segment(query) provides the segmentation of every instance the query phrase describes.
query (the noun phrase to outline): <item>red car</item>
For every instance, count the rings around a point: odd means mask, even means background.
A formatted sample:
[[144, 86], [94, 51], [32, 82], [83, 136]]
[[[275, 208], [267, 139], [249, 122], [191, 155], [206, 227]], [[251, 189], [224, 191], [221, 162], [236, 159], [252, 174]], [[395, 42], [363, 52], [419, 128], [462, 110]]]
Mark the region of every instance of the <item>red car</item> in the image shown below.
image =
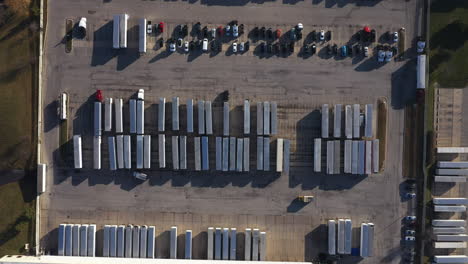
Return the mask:
[[282, 33], [281, 30], [282, 29], [277, 29], [276, 32], [276, 38], [279, 39], [280, 38]]
[[98, 89], [96, 92], [96, 100], [100, 102], [103, 102], [103, 98], [102, 91]]
[[158, 29], [159, 33], [163, 33], [164, 31], [164, 22], [160, 22], [158, 25]]
[[217, 29], [219, 37], [222, 37], [224, 34], [224, 30], [223, 26], [219, 26]]

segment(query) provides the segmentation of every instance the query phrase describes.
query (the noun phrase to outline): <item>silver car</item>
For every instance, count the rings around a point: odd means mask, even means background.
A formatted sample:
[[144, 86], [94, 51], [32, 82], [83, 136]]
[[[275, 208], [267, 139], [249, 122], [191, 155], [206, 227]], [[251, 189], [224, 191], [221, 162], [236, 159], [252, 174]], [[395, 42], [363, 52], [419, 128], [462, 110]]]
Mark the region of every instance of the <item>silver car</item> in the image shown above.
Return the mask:
[[245, 43], [243, 42], [241, 42], [239, 46], [239, 50], [240, 52], [244, 52], [245, 50]]

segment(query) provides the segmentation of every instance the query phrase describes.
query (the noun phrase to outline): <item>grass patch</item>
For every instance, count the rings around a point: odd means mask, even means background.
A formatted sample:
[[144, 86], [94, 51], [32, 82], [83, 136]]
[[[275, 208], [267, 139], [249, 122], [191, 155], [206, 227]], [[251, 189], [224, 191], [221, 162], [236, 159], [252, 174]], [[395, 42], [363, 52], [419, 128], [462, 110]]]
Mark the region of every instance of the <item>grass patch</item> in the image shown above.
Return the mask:
[[3, 173], [0, 180], [3, 185], [0, 186], [0, 211], [2, 215], [0, 219], [0, 257], [9, 254], [25, 254], [24, 245], [28, 242], [31, 250], [34, 246], [36, 175], [35, 171], [36, 159], [36, 131], [37, 85], [37, 64], [39, 24], [37, 20], [37, 16], [32, 10], [37, 8], [37, 1], [13, 0], [4, 2], [8, 7], [0, 11], [0, 62], [0, 85], [2, 89], [2, 95], [0, 99], [0, 111], [3, 115], [0, 119], [0, 126], [2, 134], [0, 138], [0, 170], [8, 171], [15, 169], [24, 171], [24, 176], [21, 180], [6, 184], [2, 183], [8, 182], [8, 173]]
[[439, 83], [441, 87], [454, 87], [461, 88], [468, 85], [468, 4], [466, 0], [453, 0], [449, 1], [441, 0], [435, 0], [431, 5], [430, 44], [430, 83]]

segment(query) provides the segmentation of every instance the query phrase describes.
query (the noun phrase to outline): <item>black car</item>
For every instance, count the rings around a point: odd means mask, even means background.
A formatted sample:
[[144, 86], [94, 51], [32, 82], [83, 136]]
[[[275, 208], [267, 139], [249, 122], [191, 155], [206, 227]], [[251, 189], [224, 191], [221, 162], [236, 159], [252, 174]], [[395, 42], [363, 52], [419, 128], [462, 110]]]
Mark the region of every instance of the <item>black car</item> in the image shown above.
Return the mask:
[[244, 24], [240, 24], [238, 28], [239, 32], [239, 35], [242, 35], [244, 32]]
[[193, 40], [189, 42], [189, 51], [191, 51], [195, 50], [195, 44]]
[[200, 32], [201, 28], [201, 23], [199, 22], [197, 22], [193, 27], [195, 33], [198, 34]]
[[326, 47], [327, 49], [327, 53], [328, 55], [332, 55], [332, 49], [329, 43]]
[[376, 33], [374, 29], [372, 29], [370, 35], [370, 40], [371, 42], [375, 42], [376, 40]]
[[303, 35], [302, 31], [298, 31], [296, 34], [296, 38], [297, 40], [301, 40], [303, 36]]
[[305, 44], [303, 47], [303, 51], [304, 55], [305, 55], [309, 54], [310, 50], [310, 48], [309, 44]]
[[266, 50], [268, 54], [271, 54], [273, 50], [272, 44], [270, 43], [268, 43], [266, 47]]
[[177, 45], [178, 47], [182, 47], [183, 42], [182, 39], [179, 38], [177, 41]]
[[216, 51], [218, 48], [215, 41], [212, 41], [211, 44], [211, 49], [212, 51]]
[[290, 42], [289, 45], [289, 52], [292, 53], [294, 52], [294, 42]]
[[387, 41], [391, 41], [392, 37], [391, 33], [389, 32], [391, 31], [387, 31], [386, 33], [385, 31], [385, 40]]
[[332, 39], [332, 31], [328, 30], [330, 31], [327, 31], [326, 36], [326, 40], [329, 41]]
[[311, 54], [315, 54], [316, 52], [316, 44], [312, 44], [311, 47]]
[[287, 44], [282, 43], [284, 44], [281, 45], [281, 49], [283, 53], [286, 53], [287, 51]]
[[335, 56], [338, 52], [338, 49], [337, 44], [334, 44], [332, 47], [333, 53]]
[[248, 40], [246, 43], [245, 41], [244, 47], [245, 51], [248, 51], [250, 46], [250, 44]]
[[268, 28], [267, 33], [267, 38], [269, 39], [273, 39], [273, 32], [271, 28]]
[[260, 43], [259, 47], [259, 51], [262, 55], [265, 51], [265, 43], [261, 42], [263, 43]]
[[360, 44], [357, 44], [355, 47], [355, 52], [356, 54], [360, 54], [361, 50], [362, 50], [362, 48]]
[[264, 27], [263, 26], [260, 30], [260, 36], [261, 38], [265, 38], [266, 32], [266, 28]]
[[206, 25], [204, 28], [203, 26], [202, 32], [203, 38], [208, 38], [208, 29]]
[[158, 45], [161, 49], [164, 45], [164, 41], [162, 37], [161, 38], [160, 37], [158, 41]]
[[252, 32], [252, 34], [253, 38], [257, 39], [259, 36], [259, 29], [260, 28], [257, 27], [253, 28], [251, 32]]
[[188, 35], [188, 26], [186, 25], [185, 24], [182, 28], [182, 36], [185, 37]]
[[309, 34], [310, 41], [314, 42], [315, 40], [316, 42], [316, 38], [317, 34], [315, 30], [313, 31]]
[[348, 54], [351, 58], [353, 55], [353, 46], [351, 45], [347, 45]]
[[277, 41], [274, 45], [273, 43], [273, 52], [274, 54], [278, 54], [280, 50], [280, 45]]

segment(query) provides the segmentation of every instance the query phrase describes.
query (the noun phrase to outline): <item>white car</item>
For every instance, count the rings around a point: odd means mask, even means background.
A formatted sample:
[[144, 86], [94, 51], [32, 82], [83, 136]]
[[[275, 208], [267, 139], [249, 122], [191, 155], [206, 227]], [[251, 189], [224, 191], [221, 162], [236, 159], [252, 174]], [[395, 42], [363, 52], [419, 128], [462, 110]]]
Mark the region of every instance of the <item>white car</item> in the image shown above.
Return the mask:
[[231, 29], [230, 25], [226, 25], [225, 30], [225, 32], [226, 36], [230, 36], [230, 33]]
[[233, 35], [234, 37], [238, 37], [239, 34], [238, 29], [238, 25], [236, 24], [234, 25], [233, 25], [232, 29]]
[[147, 24], [147, 34], [151, 34], [152, 32], [152, 25], [151, 21], [148, 21]]
[[414, 241], [417, 239], [413, 236], [405, 236], [405, 241]]
[[169, 46], [169, 50], [172, 52], [175, 52], [176, 50], [176, 46], [174, 42], [172, 42], [174, 41], [170, 42]]
[[405, 220], [410, 221], [415, 221], [416, 220], [416, 216], [409, 215], [405, 217]]
[[216, 37], [216, 29], [214, 28], [212, 29], [211, 30], [211, 37], [214, 38]]
[[184, 46], [184, 50], [185, 52], [189, 52], [189, 42], [187, 41], [185, 41]]
[[240, 52], [244, 52], [245, 50], [245, 43], [243, 42], [241, 42], [239, 46], [239, 50]]
[[303, 28], [303, 24], [302, 23], [298, 23], [297, 26], [297, 28], [300, 32]]
[[147, 174], [138, 172], [134, 172], [133, 175], [134, 178], [140, 180], [144, 181], [147, 180]]
[[378, 62], [384, 62], [385, 58], [385, 51], [383, 50], [379, 50], [378, 53], [378, 58], [377, 56]]
[[364, 48], [364, 56], [367, 57], [369, 56], [369, 49], [366, 45]]
[[320, 41], [324, 41], [325, 37], [325, 31], [323, 30], [321, 30], [319, 34], [319, 37]]
[[386, 55], [385, 60], [386, 62], [390, 62], [392, 57], [393, 57], [393, 52], [390, 50], [389, 50], [385, 52], [385, 57]]
[[232, 51], [233, 53], [237, 53], [237, 44], [235, 41], [232, 45]]
[[398, 32], [395, 32], [391, 35], [393, 35], [393, 42], [398, 42], [399, 37], [398, 36]]

